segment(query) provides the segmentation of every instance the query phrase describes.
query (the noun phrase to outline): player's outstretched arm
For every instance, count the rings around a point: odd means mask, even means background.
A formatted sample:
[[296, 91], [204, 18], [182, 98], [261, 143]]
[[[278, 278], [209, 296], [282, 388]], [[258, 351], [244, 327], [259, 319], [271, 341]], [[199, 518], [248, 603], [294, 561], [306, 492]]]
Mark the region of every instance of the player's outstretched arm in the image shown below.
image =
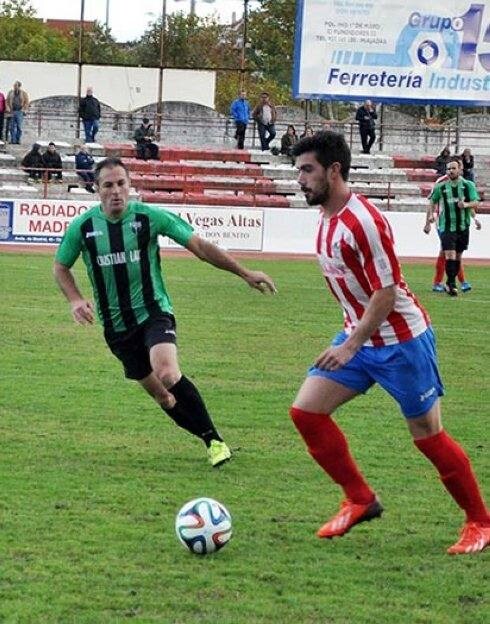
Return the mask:
[[276, 293], [276, 288], [274, 282], [268, 275], [260, 271], [251, 271], [239, 264], [230, 254], [196, 235], [193, 235], [186, 245], [187, 249], [200, 259], [220, 269], [228, 271], [237, 275], [249, 284], [249, 286], [258, 290], [264, 293], [267, 292]]
[[94, 314], [92, 302], [84, 299], [77, 286], [73, 275], [71, 271], [67, 266], [55, 261], [53, 271], [55, 279], [60, 289], [70, 303], [73, 319], [80, 324], [92, 324], [94, 321]]

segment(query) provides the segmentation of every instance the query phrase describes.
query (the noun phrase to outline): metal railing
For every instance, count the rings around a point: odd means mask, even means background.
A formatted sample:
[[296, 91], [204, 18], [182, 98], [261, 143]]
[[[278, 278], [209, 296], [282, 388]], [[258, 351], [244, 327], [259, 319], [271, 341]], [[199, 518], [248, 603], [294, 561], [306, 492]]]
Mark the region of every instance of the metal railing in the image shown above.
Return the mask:
[[[208, 145], [224, 145], [233, 148], [235, 127], [233, 120], [224, 116], [211, 118], [203, 116], [182, 116], [141, 112], [137, 114], [120, 112], [103, 113], [97, 139], [102, 142], [125, 142], [133, 140], [134, 131], [139, 127], [143, 115], [149, 116], [154, 128], [161, 127], [160, 141], [167, 144]], [[402, 124], [388, 123], [380, 120], [376, 129], [378, 139], [374, 147], [375, 152], [391, 152], [395, 149], [416, 152], [439, 153], [444, 146], [448, 145], [458, 153], [465, 147], [479, 146], [490, 151], [489, 130], [484, 128], [470, 129], [461, 125], [450, 123], [436, 125], [424, 123]], [[43, 138], [57, 141], [75, 142], [81, 126], [77, 111], [60, 111], [38, 108], [28, 113], [24, 121], [24, 132], [30, 139]], [[328, 122], [332, 130], [337, 130], [344, 134], [351, 148], [356, 148], [360, 143], [358, 125], [354, 120], [343, 122], [331, 120]], [[277, 142], [289, 124], [297, 126], [298, 136], [303, 130], [304, 119], [281, 118], [276, 122]], [[247, 147], [256, 148], [260, 146], [256, 124], [252, 121], [247, 129], [246, 140]], [[308, 121], [315, 131], [320, 129], [323, 122]]]

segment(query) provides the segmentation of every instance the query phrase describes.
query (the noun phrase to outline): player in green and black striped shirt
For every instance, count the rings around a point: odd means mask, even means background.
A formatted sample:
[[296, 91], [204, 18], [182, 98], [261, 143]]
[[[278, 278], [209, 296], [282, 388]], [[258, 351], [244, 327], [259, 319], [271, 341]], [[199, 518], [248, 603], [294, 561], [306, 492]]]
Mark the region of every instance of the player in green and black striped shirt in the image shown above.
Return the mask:
[[81, 253], [92, 287], [98, 316], [104, 327], [105, 340], [113, 353], [123, 364], [126, 377], [137, 381], [178, 425], [203, 440], [206, 445], [210, 463], [216, 467], [231, 458], [230, 450], [220, 437], [194, 384], [180, 372], [177, 355], [175, 321], [171, 302], [162, 278], [158, 236], [167, 236], [186, 248], [199, 258], [221, 269], [234, 273], [262, 292], [275, 292], [275, 286], [270, 277], [259, 271], [251, 271], [242, 266], [227, 253], [193, 233], [192, 227], [172, 213], [137, 202], [129, 202], [129, 174], [121, 160], [110, 158], [99, 163], [95, 169], [96, 185], [102, 202], [76, 218], [70, 225], [56, 253], [54, 271], [56, 281], [70, 303], [74, 320], [81, 324], [94, 323], [93, 303], [83, 297], [75, 281], [71, 268]]
[[427, 234], [430, 230], [431, 225], [435, 220], [434, 215], [438, 210], [438, 228], [441, 241], [441, 247], [446, 258], [447, 291], [450, 296], [457, 296], [456, 277], [459, 272], [462, 254], [468, 248], [469, 240], [469, 227], [473, 217], [476, 225], [479, 230], [481, 226], [476, 217], [475, 210], [480, 200], [475, 184], [471, 181], [465, 179], [460, 175], [461, 169], [461, 159], [457, 156], [452, 156], [448, 162], [447, 167], [447, 175], [449, 179], [438, 184], [434, 188], [430, 197], [431, 206], [428, 212], [426, 224], [424, 230]]

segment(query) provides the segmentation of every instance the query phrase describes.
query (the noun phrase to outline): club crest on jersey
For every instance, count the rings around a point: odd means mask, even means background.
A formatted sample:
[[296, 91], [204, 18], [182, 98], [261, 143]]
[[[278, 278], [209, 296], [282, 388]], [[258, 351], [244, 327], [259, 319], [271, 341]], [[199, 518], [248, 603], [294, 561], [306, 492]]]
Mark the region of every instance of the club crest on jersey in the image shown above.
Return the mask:
[[88, 239], [94, 237], [102, 236], [104, 232], [95, 230], [94, 231], [86, 232], [86, 239]]
[[142, 228], [142, 223], [139, 221], [133, 221], [130, 225], [131, 229], [136, 233]]
[[329, 258], [323, 254], [320, 258], [320, 264], [322, 271], [325, 276], [334, 277], [344, 277], [346, 271], [344, 262], [340, 259], [333, 258]]

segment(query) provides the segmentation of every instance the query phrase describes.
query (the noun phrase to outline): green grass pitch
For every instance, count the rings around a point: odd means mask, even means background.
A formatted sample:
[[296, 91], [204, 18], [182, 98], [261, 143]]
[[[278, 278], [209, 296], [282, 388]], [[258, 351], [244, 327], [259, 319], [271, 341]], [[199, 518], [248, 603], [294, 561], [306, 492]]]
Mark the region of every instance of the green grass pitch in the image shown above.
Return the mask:
[[[124, 622], [176, 624], [367, 624], [483, 624], [490, 620], [488, 599], [490, 551], [477, 556], [449, 557], [444, 549], [456, 540], [463, 516], [443, 489], [428, 461], [414, 448], [395, 403], [378, 388], [339, 411], [337, 420], [348, 435], [354, 455], [386, 506], [384, 518], [359, 526], [341, 540], [319, 541], [314, 532], [338, 507], [340, 492], [310, 459], [287, 414], [308, 365], [341, 326], [341, 314], [324, 285], [314, 260], [245, 260], [246, 265], [267, 271], [276, 281], [279, 293], [274, 297], [261, 296], [236, 278], [185, 256], [162, 262], [177, 315], [180, 359], [183, 370], [197, 383], [222, 434], [235, 451], [233, 461], [214, 472], [207, 464], [203, 446], [172, 423], [137, 386], [124, 380], [120, 367], [103, 343], [100, 326], [78, 327], [72, 322], [68, 306], [52, 281], [50, 255], [0, 254], [1, 297], [0, 372], [0, 624], [108, 624]], [[454, 299], [429, 292], [433, 268], [427, 265], [405, 265], [406, 279], [431, 314], [436, 330], [441, 368], [446, 387], [443, 409], [445, 427], [464, 445], [489, 498], [490, 308], [490, 267], [467, 267], [474, 291]], [[184, 502], [201, 494], [224, 502], [233, 516], [234, 537], [218, 554], [203, 558], [184, 551], [174, 533], [174, 515]], [[90, 294], [82, 265], [75, 268], [86, 295]]]

